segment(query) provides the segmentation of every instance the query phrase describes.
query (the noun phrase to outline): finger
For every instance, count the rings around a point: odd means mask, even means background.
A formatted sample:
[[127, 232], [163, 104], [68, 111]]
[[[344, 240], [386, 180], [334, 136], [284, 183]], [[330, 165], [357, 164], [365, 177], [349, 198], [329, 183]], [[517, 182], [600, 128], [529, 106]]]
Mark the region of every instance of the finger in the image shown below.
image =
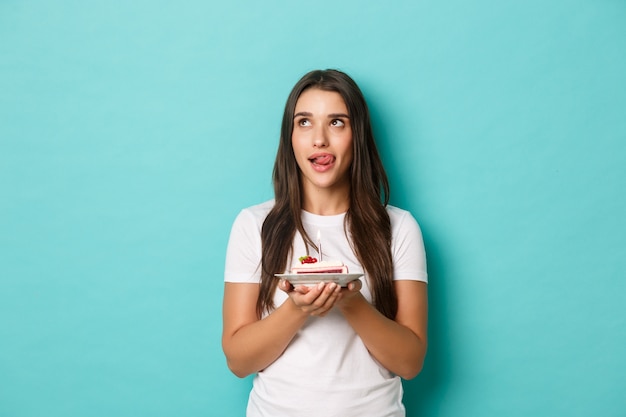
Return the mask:
[[293, 286], [287, 280], [283, 279], [282, 278], [279, 282], [279, 288], [285, 292], [290, 292], [293, 288]]
[[305, 300], [307, 304], [312, 304], [322, 295], [326, 285], [323, 281], [314, 286], [300, 285], [295, 287], [296, 291], [304, 295], [306, 295]]
[[330, 283], [325, 286], [324, 290], [316, 300], [312, 304], [315, 308], [313, 312], [317, 315], [321, 316], [324, 315], [333, 307], [337, 300], [341, 289], [336, 283]]
[[291, 286], [292, 290], [288, 292], [289, 296], [295, 304], [305, 312], [311, 314], [317, 307], [313, 305], [313, 304], [320, 294], [324, 287], [322, 282], [321, 285], [310, 286], [306, 285], [301, 285]]
[[349, 291], [354, 291], [352, 292], [360, 291], [362, 287], [362, 283], [361, 280], [356, 280], [349, 283], [348, 283], [347, 287]]
[[293, 286], [294, 291], [299, 293], [302, 294], [306, 294], [310, 292], [311, 290], [311, 288], [309, 286], [305, 285], [298, 285], [294, 287]]

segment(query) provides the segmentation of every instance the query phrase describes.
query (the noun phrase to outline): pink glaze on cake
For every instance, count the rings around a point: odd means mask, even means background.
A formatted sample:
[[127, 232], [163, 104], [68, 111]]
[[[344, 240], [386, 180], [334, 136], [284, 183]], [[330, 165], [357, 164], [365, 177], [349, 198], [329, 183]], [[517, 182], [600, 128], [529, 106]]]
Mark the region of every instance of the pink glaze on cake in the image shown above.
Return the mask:
[[348, 267], [340, 261], [330, 260], [326, 261], [307, 263], [303, 263], [302, 265], [292, 268], [292, 274], [308, 274], [341, 273], [348, 273]]

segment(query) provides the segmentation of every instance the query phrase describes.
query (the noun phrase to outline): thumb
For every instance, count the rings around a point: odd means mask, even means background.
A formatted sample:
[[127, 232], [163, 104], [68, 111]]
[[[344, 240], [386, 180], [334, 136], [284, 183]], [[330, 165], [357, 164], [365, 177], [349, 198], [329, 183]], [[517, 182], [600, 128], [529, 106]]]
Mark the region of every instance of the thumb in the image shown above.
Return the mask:
[[360, 291], [362, 287], [362, 283], [360, 279], [359, 279], [349, 282], [348, 285], [348, 290], [356, 292], [356, 291]]
[[286, 280], [285, 279], [281, 279], [279, 282], [279, 288], [285, 292], [290, 292], [293, 288], [291, 284]]

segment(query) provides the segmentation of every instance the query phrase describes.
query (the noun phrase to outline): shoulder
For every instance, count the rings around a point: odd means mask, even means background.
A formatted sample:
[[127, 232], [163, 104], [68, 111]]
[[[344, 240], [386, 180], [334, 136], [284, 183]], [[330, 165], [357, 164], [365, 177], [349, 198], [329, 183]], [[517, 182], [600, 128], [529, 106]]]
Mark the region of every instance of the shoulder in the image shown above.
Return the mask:
[[406, 222], [413, 222], [417, 223], [413, 215], [407, 210], [402, 209], [391, 205], [387, 205], [386, 210], [389, 216], [392, 227], [395, 227], [401, 225]]
[[390, 218], [392, 231], [392, 254], [394, 261], [394, 280], [414, 280], [426, 282], [428, 281], [427, 275], [425, 249], [421, 229], [414, 217], [409, 211], [388, 205], [387, 210]]
[[386, 205], [386, 210], [391, 218], [392, 216], [399, 217], [406, 215], [410, 215], [410, 212], [401, 208], [394, 206], [390, 205]]
[[237, 223], [245, 222], [250, 223], [262, 224], [268, 214], [274, 206], [274, 200], [269, 200], [262, 203], [244, 208], [239, 213], [235, 221]]
[[393, 206], [389, 206], [385, 207], [390, 218], [390, 222], [393, 236], [397, 238], [401, 236], [411, 235], [418, 238], [422, 238], [422, 233], [421, 228], [414, 216], [409, 211]]
[[236, 217], [231, 228], [230, 237], [231, 243], [236, 241], [238, 246], [243, 241], [248, 242], [255, 242], [259, 241], [263, 224], [267, 215], [274, 205], [274, 201], [270, 200], [263, 203], [245, 208], [241, 210]]

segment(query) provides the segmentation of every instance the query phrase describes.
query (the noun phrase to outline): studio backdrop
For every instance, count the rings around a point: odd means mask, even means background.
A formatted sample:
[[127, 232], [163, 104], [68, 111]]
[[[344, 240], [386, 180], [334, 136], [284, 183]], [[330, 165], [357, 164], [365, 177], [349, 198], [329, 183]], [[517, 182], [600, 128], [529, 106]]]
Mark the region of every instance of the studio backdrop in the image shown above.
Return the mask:
[[0, 4], [0, 417], [70, 417], [243, 416], [252, 379], [237, 379], [226, 367], [220, 341], [224, 258], [230, 227], [240, 209], [272, 198], [271, 175], [284, 103], [293, 84], [310, 69], [338, 68], [359, 82], [370, 106], [377, 140], [391, 181], [391, 204], [410, 210], [422, 226], [428, 259], [430, 306], [430, 347], [422, 374], [404, 384], [408, 417], [625, 416], [626, 324], [626, 76], [626, 2], [618, 0], [494, 1], [279, 1], [41, 1], [3, 0]]

